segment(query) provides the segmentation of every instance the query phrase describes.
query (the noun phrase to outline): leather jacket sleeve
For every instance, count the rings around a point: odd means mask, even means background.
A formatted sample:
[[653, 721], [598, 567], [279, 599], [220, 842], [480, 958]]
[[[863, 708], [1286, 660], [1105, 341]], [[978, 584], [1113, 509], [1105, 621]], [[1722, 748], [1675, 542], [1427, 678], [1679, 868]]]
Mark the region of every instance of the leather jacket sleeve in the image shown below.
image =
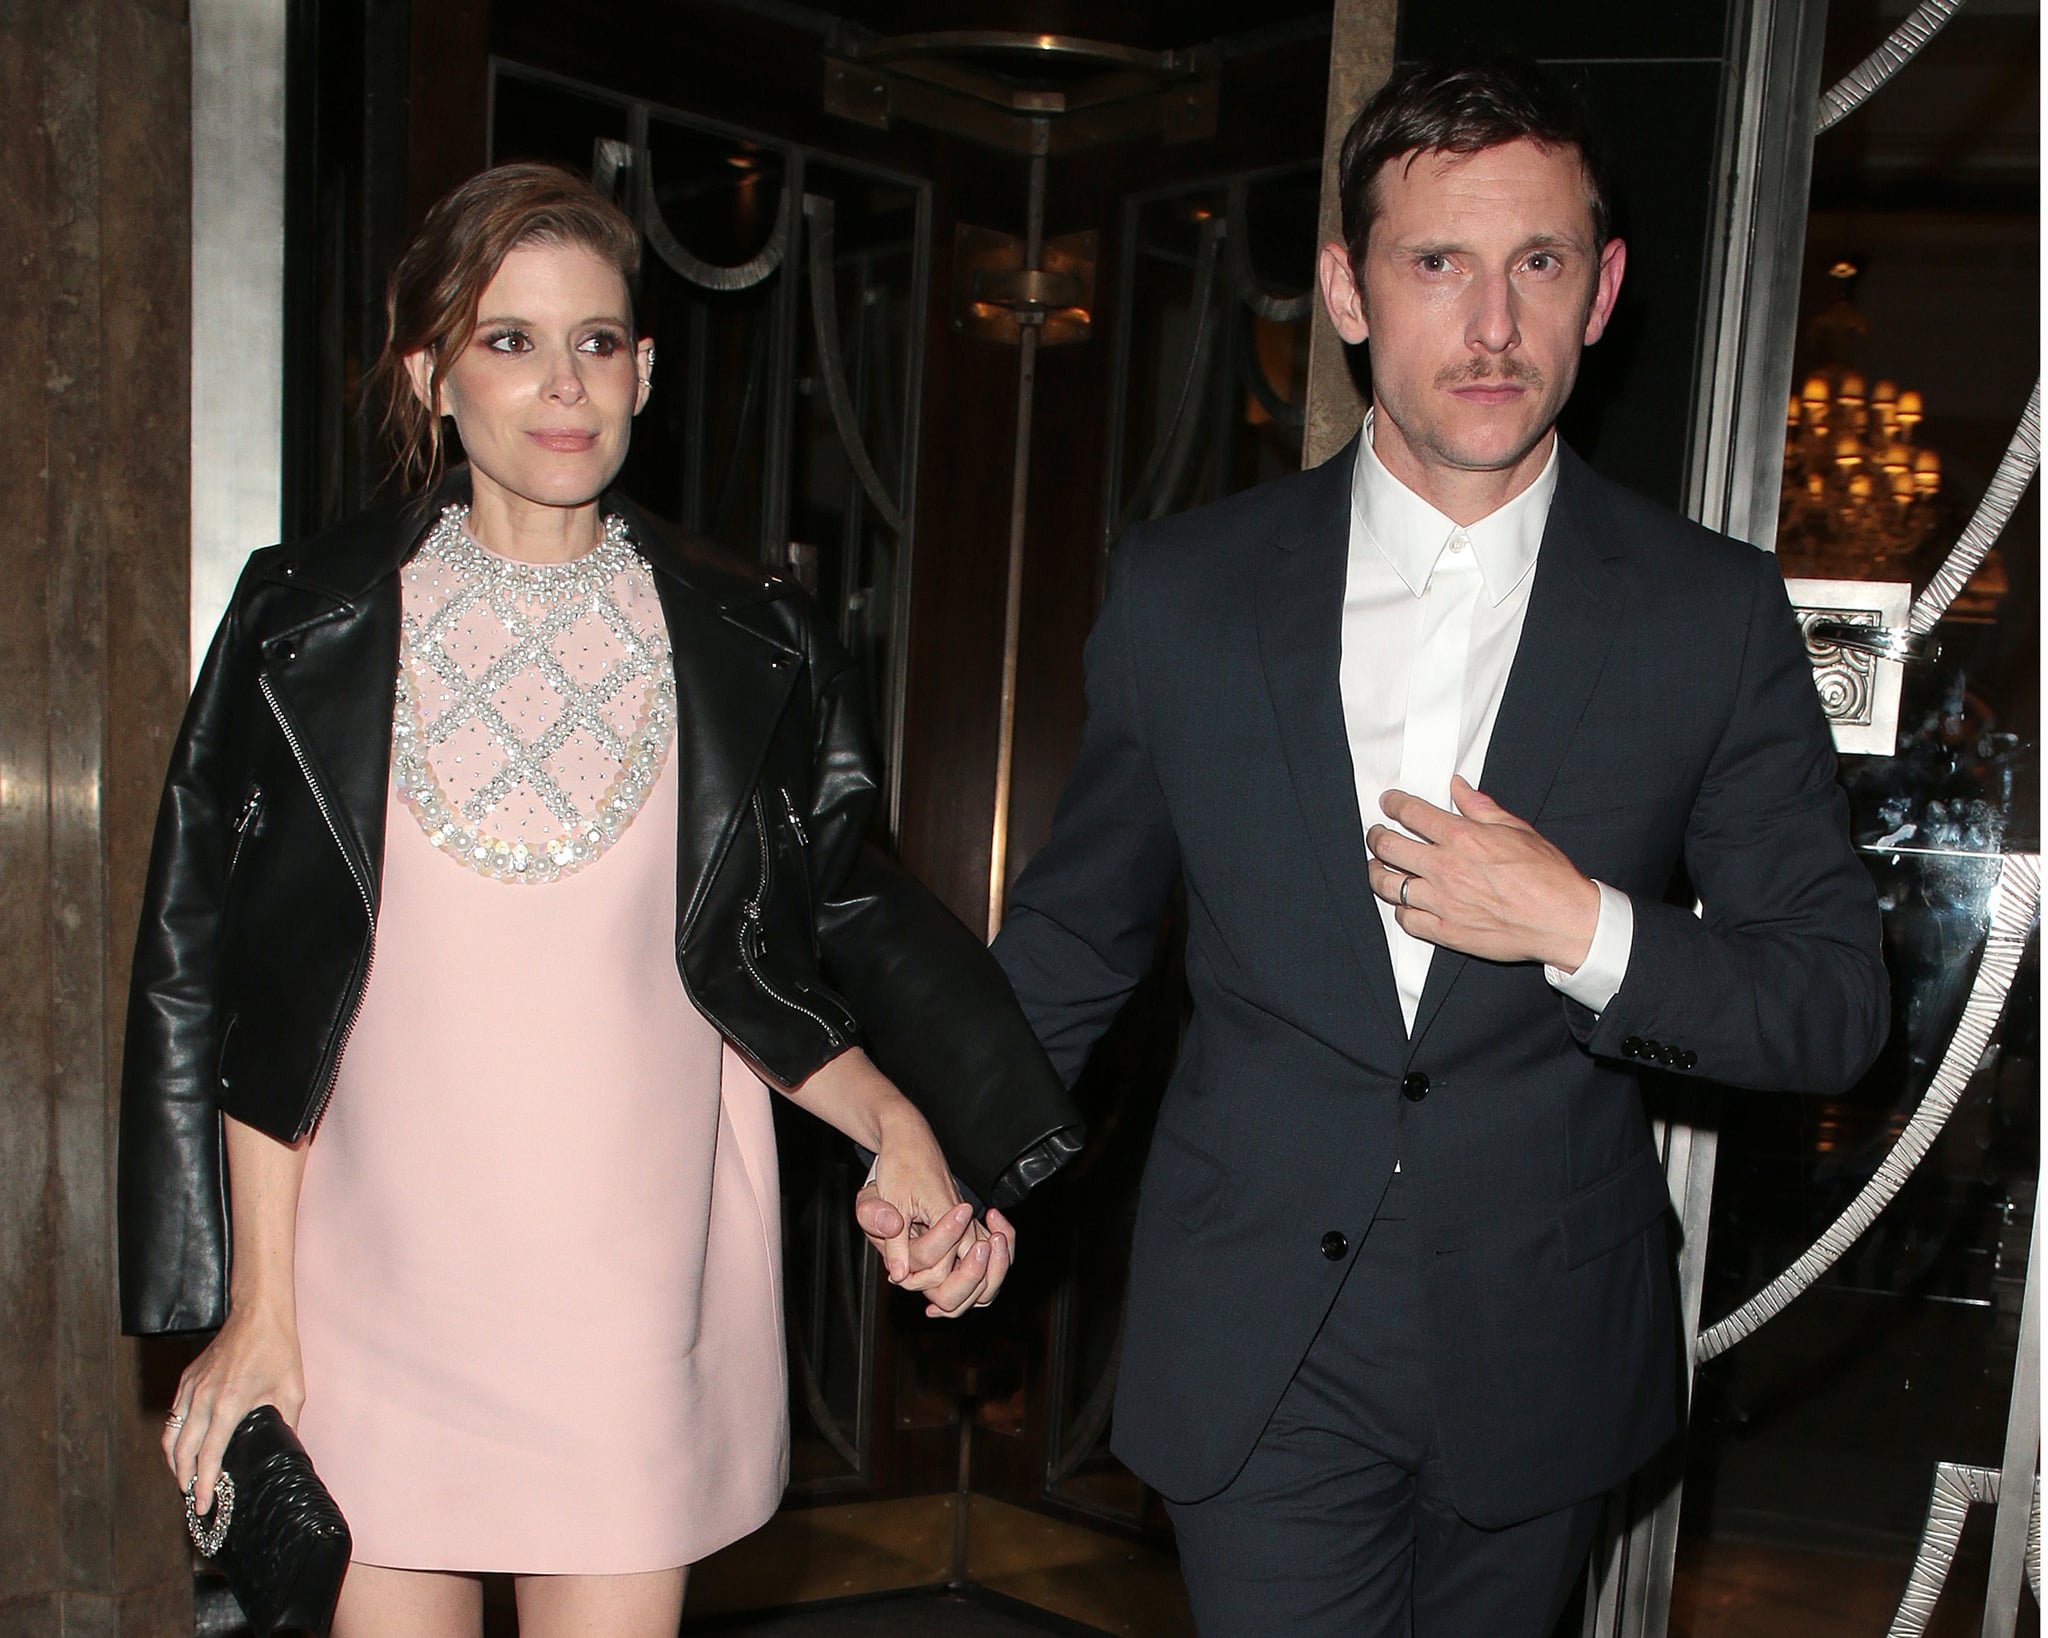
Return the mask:
[[999, 1206], [1011, 1204], [1079, 1151], [1084, 1133], [1079, 1114], [1021, 1012], [1009, 986], [982, 942], [910, 875], [863, 840], [875, 797], [876, 758], [862, 701], [859, 674], [836, 642], [813, 626], [811, 660], [815, 683], [812, 805], [808, 822], [822, 975], [859, 1019], [871, 1054], [926, 1117], [958, 1178], [980, 1197]]
[[212, 1329], [225, 1315], [228, 1228], [219, 1116], [213, 1090], [220, 1024], [214, 956], [234, 833], [230, 811], [232, 717], [248, 663], [238, 639], [239, 588], [204, 662], [174, 747], [156, 822], [133, 962], [122, 1073], [117, 1166], [119, 1301], [123, 1331], [146, 1334]]

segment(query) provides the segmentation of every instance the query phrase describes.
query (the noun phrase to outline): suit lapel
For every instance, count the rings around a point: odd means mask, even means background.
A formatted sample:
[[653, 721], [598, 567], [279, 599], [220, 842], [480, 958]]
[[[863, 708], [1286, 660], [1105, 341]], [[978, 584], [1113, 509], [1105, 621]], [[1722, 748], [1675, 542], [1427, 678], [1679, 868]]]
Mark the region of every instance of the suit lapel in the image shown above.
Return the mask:
[[[1532, 821], [1545, 800], [1603, 668], [1624, 603], [1612, 561], [1621, 555], [1620, 543], [1605, 537], [1595, 524], [1589, 471], [1568, 448], [1561, 448], [1558, 485], [1547, 520], [1521, 636], [1487, 752], [1480, 788], [1513, 814]], [[1471, 957], [1441, 948], [1433, 956], [1411, 1035], [1411, 1051], [1418, 1045]]]
[[1314, 853], [1333, 904], [1365, 975], [1367, 992], [1395, 1041], [1405, 1034], [1385, 936], [1368, 883], [1365, 843], [1339, 684], [1341, 637], [1349, 540], [1350, 484], [1357, 440], [1318, 469], [1299, 520], [1284, 520], [1274, 539], [1271, 567], [1261, 586], [1258, 613], [1260, 655], [1287, 765]]

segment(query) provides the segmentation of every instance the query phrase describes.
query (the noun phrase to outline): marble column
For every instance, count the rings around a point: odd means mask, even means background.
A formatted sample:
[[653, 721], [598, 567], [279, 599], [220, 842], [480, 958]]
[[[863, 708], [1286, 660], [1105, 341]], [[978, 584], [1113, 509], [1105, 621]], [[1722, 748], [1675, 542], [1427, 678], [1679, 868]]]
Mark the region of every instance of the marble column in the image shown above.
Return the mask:
[[[1397, 0], [1334, 0], [1318, 244], [1341, 239], [1338, 164], [1345, 136], [1363, 104], [1388, 80], [1393, 68]], [[1365, 407], [1347, 366], [1343, 344], [1319, 298], [1314, 304], [1305, 407], [1304, 466], [1318, 465], [1343, 446], [1357, 432]]]
[[114, 1299], [112, 1178], [122, 999], [155, 796], [186, 686], [189, 261], [189, 33], [183, 0], [0, 0], [0, 374], [7, 429], [0, 446], [0, 950], [0, 1638], [191, 1633], [191, 1566], [155, 1439], [174, 1359], [118, 1336]]

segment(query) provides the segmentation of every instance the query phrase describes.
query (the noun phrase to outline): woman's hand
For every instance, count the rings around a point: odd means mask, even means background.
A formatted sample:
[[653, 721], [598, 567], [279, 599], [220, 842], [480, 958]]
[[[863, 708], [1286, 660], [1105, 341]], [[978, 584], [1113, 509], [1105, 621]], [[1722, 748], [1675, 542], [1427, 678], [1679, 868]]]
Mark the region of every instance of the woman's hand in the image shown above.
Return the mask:
[[287, 1423], [295, 1426], [304, 1400], [303, 1368], [294, 1321], [274, 1307], [252, 1305], [235, 1308], [212, 1342], [182, 1374], [162, 1439], [162, 1448], [178, 1488], [193, 1495], [195, 1509], [204, 1516], [212, 1507], [214, 1487], [228, 1440], [247, 1413], [262, 1404], [274, 1405]]
[[230, 1189], [233, 1256], [228, 1318], [208, 1347], [183, 1373], [165, 1427], [161, 1446], [181, 1492], [191, 1485], [196, 1511], [209, 1512], [225, 1446], [243, 1417], [260, 1404], [274, 1404], [287, 1423], [295, 1427], [304, 1399], [304, 1381], [296, 1323], [295, 1280], [295, 1232], [297, 1205], [310, 1139], [287, 1145], [231, 1117], [222, 1118]]
[[856, 1220], [882, 1257], [891, 1282], [909, 1290], [925, 1292], [929, 1317], [954, 1317], [992, 1300], [1014, 1262], [1015, 1231], [999, 1212], [990, 1211], [987, 1225], [975, 1222], [971, 1207], [961, 1202], [940, 1148], [923, 1117], [906, 1102], [884, 1124], [874, 1175], [856, 1198]]
[[927, 1294], [929, 1315], [953, 1317], [992, 1298], [1014, 1263], [1015, 1231], [999, 1213], [989, 1212], [987, 1226], [975, 1223], [971, 1207], [962, 1203], [941, 1149], [924, 1117], [859, 1048], [853, 1048], [828, 1061], [798, 1086], [783, 1088], [786, 1096], [878, 1157], [875, 1175], [856, 1197], [856, 1222], [881, 1255], [891, 1283]]

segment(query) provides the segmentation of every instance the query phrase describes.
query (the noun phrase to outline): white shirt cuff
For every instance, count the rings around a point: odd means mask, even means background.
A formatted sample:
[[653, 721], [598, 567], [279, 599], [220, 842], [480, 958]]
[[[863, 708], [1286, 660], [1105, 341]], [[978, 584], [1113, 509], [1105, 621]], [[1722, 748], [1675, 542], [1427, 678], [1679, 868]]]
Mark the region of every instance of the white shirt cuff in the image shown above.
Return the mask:
[[1603, 882], [1595, 880], [1601, 901], [1596, 926], [1586, 958], [1575, 971], [1567, 972], [1546, 963], [1544, 977], [1553, 988], [1596, 1014], [1603, 1012], [1621, 986], [1625, 978], [1633, 942], [1633, 910], [1629, 896]]

